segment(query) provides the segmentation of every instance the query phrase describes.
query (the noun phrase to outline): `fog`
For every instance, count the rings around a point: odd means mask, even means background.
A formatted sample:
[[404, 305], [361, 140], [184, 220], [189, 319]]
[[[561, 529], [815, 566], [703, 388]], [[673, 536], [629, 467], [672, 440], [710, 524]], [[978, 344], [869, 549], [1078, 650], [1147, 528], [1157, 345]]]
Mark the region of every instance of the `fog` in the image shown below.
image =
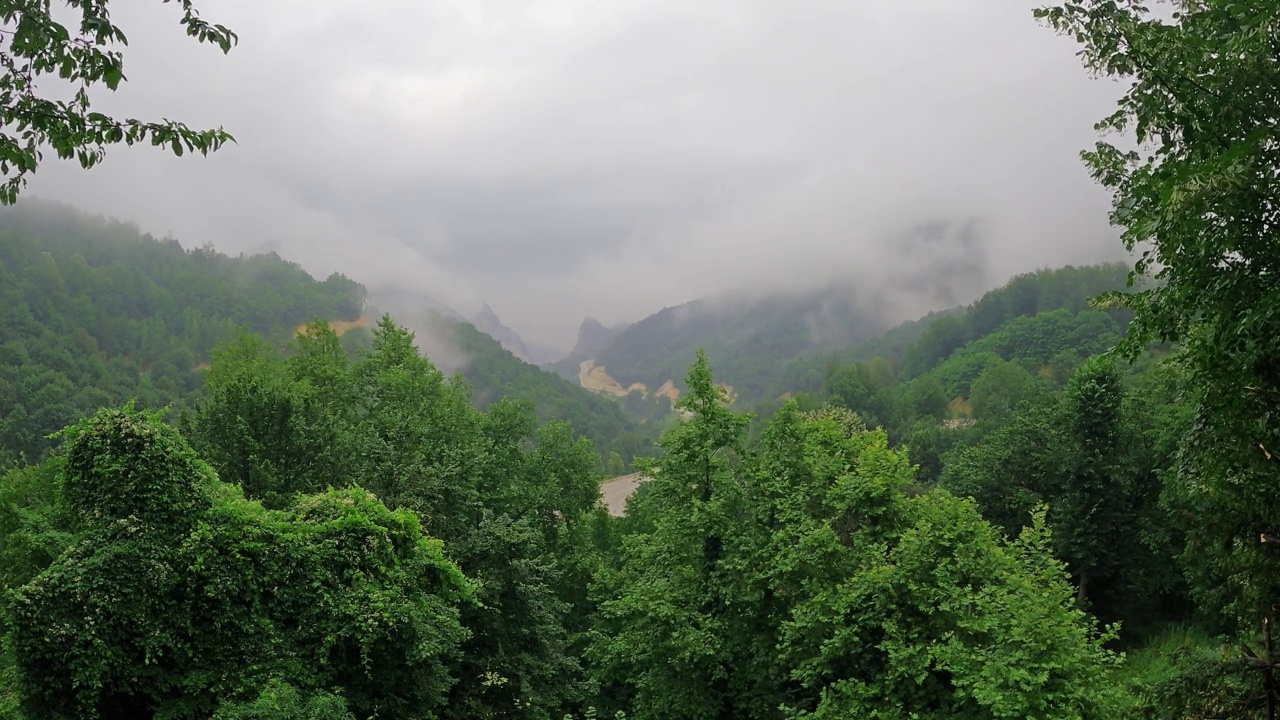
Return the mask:
[[765, 287], [796, 288], [840, 280], [903, 316], [968, 298], [1019, 271], [1117, 258], [1122, 248], [1107, 221], [1108, 198], [1088, 177], [1077, 154], [1095, 140], [1092, 125], [1110, 109], [1120, 88], [1087, 78], [1071, 43], [1036, 23], [1023, 0], [610, 0], [380, 0], [205, 0], [202, 14], [239, 32], [240, 44], [228, 56], [184, 37], [174, 6], [155, 2], [116, 3], [112, 15], [130, 38], [123, 89], [96, 96], [107, 112], [225, 127], [239, 142], [208, 158], [174, 158], [152, 148], [114, 149], [105, 164], [88, 172], [50, 162], [38, 172], [29, 192], [136, 222], [146, 231], [232, 252], [272, 249], [321, 276], [337, 270], [374, 287], [396, 286], [437, 298], [467, 315], [486, 303], [528, 340], [567, 349], [586, 314], [610, 326], [701, 296]]

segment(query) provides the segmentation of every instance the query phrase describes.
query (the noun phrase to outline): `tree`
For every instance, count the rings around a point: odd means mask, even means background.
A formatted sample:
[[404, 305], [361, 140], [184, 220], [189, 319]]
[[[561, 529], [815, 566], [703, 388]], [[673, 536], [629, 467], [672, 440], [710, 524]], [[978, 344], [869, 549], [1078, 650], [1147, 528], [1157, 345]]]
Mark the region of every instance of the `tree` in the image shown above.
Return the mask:
[[1037, 16], [1079, 42], [1084, 63], [1091, 72], [1123, 80], [1127, 89], [1114, 113], [1097, 124], [1100, 131], [1131, 132], [1137, 147], [1103, 141], [1082, 156], [1096, 179], [1114, 192], [1112, 221], [1123, 228], [1126, 248], [1142, 251], [1129, 278], [1134, 294], [1109, 297], [1111, 303], [1127, 305], [1136, 313], [1123, 348], [1134, 358], [1152, 341], [1180, 341], [1198, 417], [1187, 441], [1178, 482], [1181, 508], [1191, 516], [1186, 560], [1203, 598], [1240, 628], [1274, 616], [1280, 593], [1280, 559], [1267, 538], [1280, 532], [1280, 498], [1274, 489], [1280, 477], [1280, 233], [1280, 145], [1274, 131], [1280, 112], [1280, 6], [1268, 0], [1177, 0], [1172, 17], [1137, 0], [1072, 0], [1037, 10]]
[[913, 417], [919, 419], [926, 418], [934, 420], [939, 420], [946, 414], [949, 401], [942, 386], [933, 375], [926, 375], [911, 382], [906, 391], [904, 399], [904, 405], [907, 412]]
[[1065, 394], [1066, 411], [1069, 418], [1067, 430], [1075, 445], [1077, 465], [1057, 490], [1050, 518], [1061, 529], [1057, 533], [1061, 556], [1070, 560], [1077, 578], [1078, 597], [1082, 600], [1088, 596], [1090, 579], [1117, 575], [1126, 558], [1137, 553], [1138, 539], [1130, 503], [1135, 493], [1130, 492], [1121, 459], [1123, 390], [1119, 373], [1112, 359], [1101, 357], [1089, 361], [1071, 376]]
[[984, 423], [997, 424], [1009, 417], [1023, 403], [1034, 398], [1037, 388], [1036, 379], [1018, 364], [997, 358], [991, 358], [982, 372], [973, 383], [970, 390], [970, 401], [975, 417]]
[[675, 407], [690, 414], [689, 419], [663, 434], [660, 444], [663, 454], [659, 471], [642, 466], [637, 469], [654, 477], [645, 493], [631, 502], [653, 523], [651, 530], [625, 537], [620, 567], [603, 569], [596, 582], [600, 603], [590, 656], [595, 662], [595, 673], [602, 687], [624, 697], [609, 697], [613, 703], [630, 698], [637, 719], [672, 718], [710, 720], [726, 717], [733, 705], [729, 681], [732, 666], [723, 646], [728, 605], [718, 578], [726, 531], [730, 530], [722, 510], [733, 481], [732, 458], [744, 439], [749, 417], [731, 412], [714, 380], [704, 352], [700, 351], [685, 380], [690, 392], [679, 399]]
[[1178, 426], [1178, 419], [1161, 417], [1175, 404], [1161, 394], [1157, 382], [1148, 382], [1141, 392], [1126, 392], [1114, 360], [1104, 355], [1090, 360], [1073, 374], [1062, 397], [1024, 405], [1004, 425], [952, 458], [943, 472], [942, 485], [958, 495], [975, 498], [984, 516], [1014, 537], [1030, 522], [1032, 508], [1047, 503], [1056, 556], [1067, 563], [1077, 583], [1078, 598], [1103, 619], [1147, 624], [1157, 617], [1176, 617], [1183, 609], [1184, 588], [1170, 572], [1175, 551], [1172, 517], [1160, 507], [1161, 477], [1174, 460], [1162, 425]]
[[1020, 540], [1006, 543], [967, 500], [913, 486], [913, 470], [906, 454], [891, 448], [884, 430], [868, 431], [858, 415], [840, 407], [802, 414], [793, 400], [782, 406], [756, 446], [742, 443], [746, 417], [730, 412], [717, 395], [703, 356], [689, 373], [690, 394], [681, 400], [692, 416], [662, 437], [660, 468], [628, 510], [636, 529], [624, 537], [617, 565], [602, 569], [595, 589], [602, 595], [591, 654], [603, 696], [615, 702], [633, 698], [634, 717], [720, 720], [724, 718], [957, 718], [1028, 717], [1069, 719], [1114, 717], [1107, 673], [1117, 659], [1102, 646], [1111, 636], [1074, 604], [1062, 565], [1051, 558], [1042, 512]]
[[359, 717], [428, 718], [440, 707], [453, 680], [448, 668], [466, 634], [458, 620], [458, 606], [469, 602], [474, 591], [457, 567], [444, 557], [442, 542], [426, 536], [413, 512], [391, 511], [360, 487], [298, 497], [282, 511], [268, 511], [216, 477], [174, 430], [152, 415], [127, 409], [102, 411], [68, 431], [55, 501], [70, 513], [68, 547], [47, 568], [8, 595], [4, 610], [23, 709], [29, 717], [83, 719], [127, 717], [206, 718], [221, 708], [224, 717], [253, 717], [231, 707], [292, 687], [300, 692], [310, 715], [331, 717], [338, 701]]
[[241, 483], [246, 495], [281, 508], [325, 487], [349, 487], [357, 481], [392, 509], [413, 512], [445, 545], [445, 553], [477, 584], [476, 604], [463, 607], [461, 620], [470, 635], [463, 645], [444, 718], [523, 718], [543, 720], [577, 707], [584, 694], [578, 655], [589, 609], [585, 591], [593, 569], [588, 537], [591, 511], [599, 502], [598, 456], [589, 442], [575, 436], [567, 422], [539, 426], [528, 402], [506, 399], [490, 404], [484, 413], [470, 406], [465, 384], [448, 380], [415, 347], [413, 334], [385, 317], [372, 330], [371, 346], [354, 361], [347, 358], [335, 333], [323, 322], [312, 323], [292, 342], [287, 359], [253, 338], [242, 338], [216, 351], [204, 398], [187, 422], [197, 446], [224, 478]]
[[[8, 178], [0, 189], [0, 203], [12, 204], [43, 159], [43, 147], [51, 146], [60, 159], [75, 159], [86, 169], [104, 160], [107, 146], [122, 143], [133, 145], [147, 140], [154, 146], [166, 147], [180, 157], [185, 152], [208, 153], [235, 139], [223, 129], [197, 131], [171, 119], [160, 122], [113, 118], [91, 109], [90, 88], [101, 85], [114, 92], [125, 80], [123, 53], [114, 47], [128, 45], [123, 30], [111, 22], [108, 0], [63, 0], [68, 9], [78, 15], [78, 27], [73, 29], [56, 20], [49, 1], [5, 0], [0, 3], [4, 49], [0, 54], [0, 119], [6, 130], [0, 133], [0, 171]], [[239, 38], [227, 27], [202, 20], [192, 0], [161, 0], [176, 3], [182, 11], [181, 23], [188, 34], [199, 42], [214, 44], [227, 54]], [[75, 89], [70, 100], [53, 99], [39, 93], [42, 77], [54, 75]]]
[[607, 477], [617, 477], [623, 475], [626, 469], [625, 463], [619, 453], [615, 451], [610, 451], [608, 457], [606, 464], [605, 473]]

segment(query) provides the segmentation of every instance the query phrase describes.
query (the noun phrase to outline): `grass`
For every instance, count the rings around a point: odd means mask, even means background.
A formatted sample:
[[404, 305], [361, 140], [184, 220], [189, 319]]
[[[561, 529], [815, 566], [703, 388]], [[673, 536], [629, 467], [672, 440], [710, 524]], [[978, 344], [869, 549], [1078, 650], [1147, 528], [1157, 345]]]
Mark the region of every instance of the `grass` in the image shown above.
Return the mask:
[[[1185, 718], [1230, 718], [1242, 720], [1261, 716], [1260, 673], [1242, 669], [1237, 641], [1214, 635], [1193, 624], [1174, 624], [1155, 630], [1126, 653], [1125, 663], [1115, 671], [1114, 681], [1126, 694], [1125, 718], [1152, 720], [1181, 720]], [[1258, 646], [1252, 639], [1247, 639], [1251, 646]]]

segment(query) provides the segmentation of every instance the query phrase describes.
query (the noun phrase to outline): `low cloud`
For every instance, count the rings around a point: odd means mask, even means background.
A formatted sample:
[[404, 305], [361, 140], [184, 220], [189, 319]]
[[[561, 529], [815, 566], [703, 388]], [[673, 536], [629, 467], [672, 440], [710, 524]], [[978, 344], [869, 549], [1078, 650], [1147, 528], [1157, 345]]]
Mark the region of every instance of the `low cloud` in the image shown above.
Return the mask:
[[[768, 1], [764, 0], [471, 1], [223, 0], [205, 6], [206, 17], [237, 29], [242, 42], [228, 57], [183, 37], [170, 4], [122, 4], [113, 13], [130, 37], [125, 88], [101, 101], [112, 112], [227, 127], [240, 142], [207, 159], [171, 159], [150, 148], [113, 152], [106, 164], [87, 173], [52, 163], [38, 174], [32, 192], [128, 219], [159, 235], [170, 231], [187, 245], [211, 242], [230, 253], [271, 248], [322, 276], [338, 270], [374, 287], [394, 285], [441, 298], [465, 314], [487, 303], [527, 339], [568, 348], [585, 314], [611, 325], [692, 299], [747, 288], [795, 288], [839, 281], [908, 315], [966, 297], [1035, 267], [1112, 259], [1121, 249], [1106, 220], [1107, 198], [1088, 178], [1078, 159], [1119, 88], [1087, 79], [1070, 43], [1036, 24], [1023, 0]], [[920, 239], [929, 227], [946, 229], [933, 244]]]

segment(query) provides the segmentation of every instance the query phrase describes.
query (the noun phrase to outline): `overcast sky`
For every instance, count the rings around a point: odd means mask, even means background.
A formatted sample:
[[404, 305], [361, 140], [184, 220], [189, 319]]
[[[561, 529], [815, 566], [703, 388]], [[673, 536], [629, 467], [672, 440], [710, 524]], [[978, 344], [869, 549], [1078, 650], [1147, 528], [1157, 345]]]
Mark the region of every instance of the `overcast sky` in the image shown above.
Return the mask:
[[447, 299], [465, 312], [483, 300], [526, 338], [567, 348], [584, 314], [608, 323], [634, 319], [692, 298], [768, 281], [794, 285], [834, 277], [892, 292], [919, 259], [902, 235], [918, 223], [977, 221], [985, 285], [997, 284], [1016, 271], [1119, 257], [1117, 234], [1106, 225], [1107, 196], [1088, 178], [1077, 153], [1095, 140], [1092, 125], [1112, 107], [1118, 86], [1086, 77], [1071, 43], [1036, 23], [1025, 0], [207, 0], [203, 16], [234, 28], [242, 41], [227, 57], [184, 36], [173, 5], [130, 0], [113, 4], [114, 17], [129, 36], [125, 87], [100, 99], [109, 112], [227, 127], [239, 141], [208, 159], [176, 159], [150, 148], [112, 151], [106, 164], [89, 172], [47, 164], [32, 183], [31, 192], [136, 222], [157, 236], [170, 232], [188, 247], [210, 242], [227, 252], [273, 249], [322, 276], [337, 269], [371, 286], [393, 283]]

